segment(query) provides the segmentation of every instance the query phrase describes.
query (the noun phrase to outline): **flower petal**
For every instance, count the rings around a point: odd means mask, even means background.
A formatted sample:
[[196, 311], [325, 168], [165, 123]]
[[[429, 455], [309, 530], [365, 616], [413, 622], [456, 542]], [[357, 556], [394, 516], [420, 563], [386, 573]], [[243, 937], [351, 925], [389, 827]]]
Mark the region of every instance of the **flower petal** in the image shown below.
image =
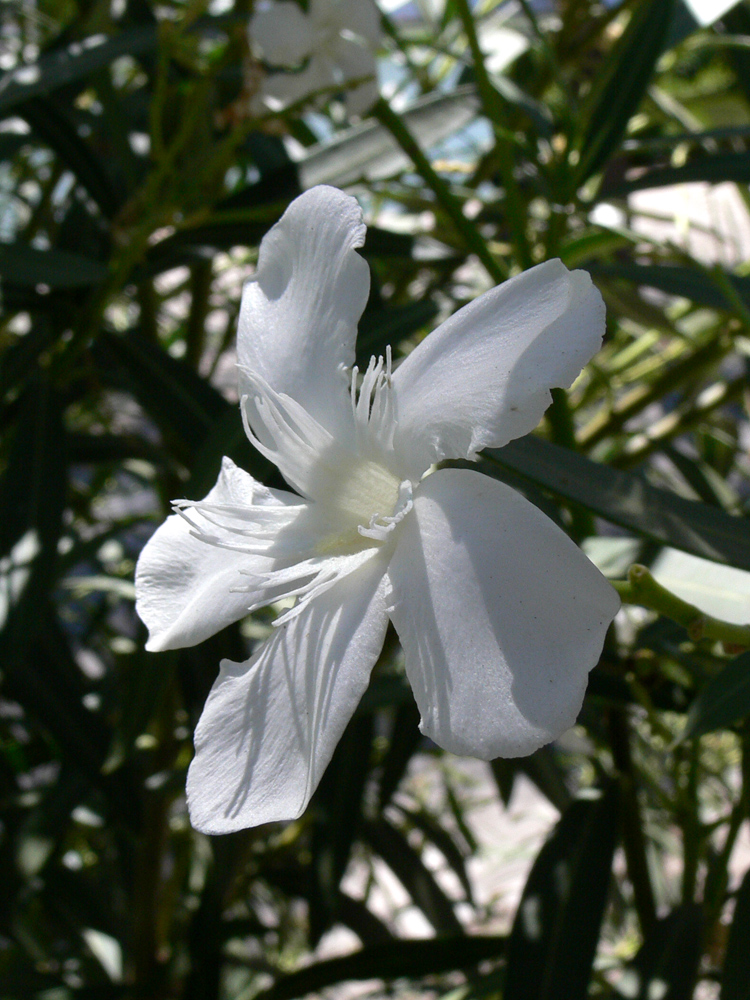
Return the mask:
[[[381, 19], [381, 14], [373, 0], [346, 0], [340, 4], [341, 15], [340, 20], [341, 30], [352, 33], [368, 43], [370, 47], [374, 49], [378, 47], [382, 38]], [[311, 0], [310, 10], [312, 16], [315, 20], [317, 9], [326, 5], [318, 0]], [[331, 0], [327, 0], [329, 6]]]
[[[209, 532], [214, 541], [202, 540], [185, 517], [176, 514], [169, 517], [157, 530], [143, 549], [136, 568], [136, 610], [151, 634], [146, 649], [157, 651], [195, 645], [247, 614], [249, 607], [275, 599], [276, 595], [248, 585], [250, 572], [259, 580], [275, 566], [276, 560], [266, 555], [249, 553], [244, 546], [238, 551], [238, 535], [212, 519], [208, 521], [198, 508], [187, 512], [195, 524]], [[218, 481], [203, 503], [267, 508], [272, 531], [279, 528], [279, 514], [288, 523], [302, 509], [300, 499], [292, 494], [269, 490], [225, 457]]]
[[311, 51], [314, 40], [314, 35], [310, 19], [293, 0], [280, 0], [271, 4], [256, 5], [249, 24], [249, 38], [260, 45], [265, 59], [271, 64], [279, 66], [291, 66], [299, 64]]
[[472, 471], [442, 470], [428, 477], [415, 492], [413, 514], [403, 522], [389, 570], [392, 589], [390, 614], [404, 647], [406, 668], [422, 717], [421, 730], [448, 751], [487, 759], [527, 755], [574, 725], [585, 691], [588, 672], [597, 662], [608, 625], [619, 607], [618, 595], [576, 545], [538, 509], [510, 487]]
[[551, 401], [551, 387], [569, 387], [585, 364], [600, 347], [605, 326], [603, 301], [586, 271], [570, 271], [557, 259], [534, 267], [487, 292], [454, 315], [428, 336], [406, 359], [393, 376], [399, 425], [395, 447], [407, 460], [414, 476], [420, 474], [434, 462], [447, 458], [472, 457], [483, 447], [498, 447], [534, 429]]
[[332, 66], [326, 59], [314, 54], [303, 69], [297, 72], [275, 73], [270, 75], [263, 81], [261, 95], [266, 105], [273, 111], [280, 111], [300, 101], [304, 98], [322, 91], [329, 91], [320, 95], [325, 99], [336, 88], [337, 84]]
[[[349, 38], [343, 37], [337, 41], [334, 58], [341, 73], [345, 95], [345, 101], [348, 114], [364, 115], [372, 106], [379, 96], [376, 62], [372, 52], [362, 44]], [[360, 85], [352, 87], [347, 83], [353, 80], [364, 80]], [[369, 76], [372, 80], [365, 80]]]
[[[317, 186], [298, 197], [262, 241], [256, 278], [244, 287], [238, 334], [238, 364], [261, 376], [275, 391], [292, 397], [325, 428], [338, 436], [352, 425], [348, 375], [343, 369], [353, 364], [357, 324], [369, 294], [369, 267], [355, 249], [364, 243], [365, 229], [357, 200], [329, 186]], [[249, 392], [240, 372], [240, 393]]]
[[306, 611], [280, 627], [245, 664], [222, 661], [221, 672], [210, 693], [195, 734], [196, 755], [189, 770], [187, 786], [191, 822], [198, 830], [217, 835], [274, 821], [295, 819], [303, 812], [324, 771], [349, 720], [367, 686], [370, 673], [383, 645], [387, 621], [383, 559], [377, 556], [308, 605]]

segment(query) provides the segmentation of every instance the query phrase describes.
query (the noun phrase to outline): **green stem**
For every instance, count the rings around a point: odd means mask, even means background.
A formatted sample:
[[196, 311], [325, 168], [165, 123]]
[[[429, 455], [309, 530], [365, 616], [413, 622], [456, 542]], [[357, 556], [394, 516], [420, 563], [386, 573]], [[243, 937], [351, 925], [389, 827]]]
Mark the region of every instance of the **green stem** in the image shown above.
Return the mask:
[[406, 126], [400, 116], [396, 114], [387, 102], [381, 97], [373, 108], [373, 114], [389, 132], [400, 147], [412, 161], [418, 173], [434, 194], [443, 210], [450, 220], [468, 250], [477, 256], [494, 283], [500, 283], [508, 277], [508, 271], [490, 252], [481, 234], [475, 225], [464, 215], [462, 205], [442, 178], [437, 174], [419, 145]]
[[474, 71], [484, 112], [494, 128], [497, 162], [505, 191], [504, 205], [515, 248], [522, 268], [527, 269], [534, 265], [525, 227], [524, 203], [513, 170], [514, 159], [512, 145], [505, 137], [500, 127], [502, 110], [501, 100], [490, 79], [476, 31], [474, 17], [467, 0], [455, 0], [456, 8], [460, 16], [472, 55]]
[[657, 582], [645, 566], [637, 564], [630, 567], [626, 581], [610, 581], [620, 595], [623, 603], [640, 605], [651, 609], [683, 626], [692, 640], [697, 642], [703, 639], [716, 640], [739, 647], [750, 647], [750, 624], [742, 625], [725, 622], [706, 614], [696, 607], [676, 596]]
[[191, 269], [190, 289], [191, 293], [191, 307], [186, 329], [186, 352], [185, 361], [197, 370], [202, 356], [205, 343], [205, 324], [209, 309], [209, 300], [213, 279], [213, 265], [210, 257], [195, 264]]

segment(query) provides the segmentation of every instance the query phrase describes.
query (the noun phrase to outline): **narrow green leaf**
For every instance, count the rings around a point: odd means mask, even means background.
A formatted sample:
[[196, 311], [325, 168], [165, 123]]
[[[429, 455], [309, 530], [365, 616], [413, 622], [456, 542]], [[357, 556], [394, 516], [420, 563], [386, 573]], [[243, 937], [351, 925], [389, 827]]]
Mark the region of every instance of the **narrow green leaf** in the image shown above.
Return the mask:
[[[717, 282], [711, 279], [709, 275], [694, 268], [676, 265], [644, 265], [625, 263], [612, 264], [590, 261], [583, 265], [595, 276], [609, 277], [629, 281], [639, 286], [646, 286], [658, 289], [668, 294], [682, 297], [705, 306], [722, 309], [733, 309], [732, 305]], [[750, 306], [750, 278], [725, 273], [726, 280], [733, 286], [740, 298]]]
[[[391, 176], [409, 167], [411, 163], [386, 129], [378, 123], [369, 119], [334, 136], [331, 140], [310, 148], [298, 164], [300, 182], [303, 190], [321, 184], [344, 186], [364, 177], [371, 179]], [[435, 92], [420, 99], [400, 114], [406, 126], [423, 149], [428, 149], [470, 123], [476, 116], [479, 106], [479, 100], [473, 85], [464, 85], [447, 93]]]
[[55, 289], [87, 287], [101, 282], [107, 277], [108, 271], [106, 265], [79, 255], [60, 250], [40, 250], [23, 243], [0, 243], [0, 274], [4, 282], [25, 287], [33, 288], [41, 283]]
[[635, 474], [610, 468], [533, 435], [528, 435], [499, 449], [487, 450], [481, 466], [483, 472], [497, 476], [497, 467], [506, 468], [568, 500], [579, 504], [607, 520], [648, 538], [717, 562], [750, 570], [750, 534], [746, 520], [699, 502], [691, 501], [652, 486]]
[[[24, 559], [25, 570], [17, 575], [29, 578], [44, 564], [43, 578], [46, 584], [50, 584], [61, 525], [66, 486], [65, 443], [61, 401], [46, 379], [38, 375], [29, 385], [20, 402], [18, 421], [6, 468], [0, 482], [0, 557], [6, 557], [11, 561], [3, 573], [13, 574], [13, 561]], [[6, 583], [11, 592], [16, 589], [9, 577]], [[28, 560], [20, 550], [19, 546], [28, 552]]]
[[376, 978], [388, 981], [398, 978], [418, 978], [453, 970], [467, 969], [483, 961], [502, 958], [505, 948], [505, 938], [492, 936], [455, 936], [421, 940], [399, 940], [366, 948], [352, 955], [320, 962], [280, 979], [268, 990], [256, 996], [255, 1000], [291, 1000], [342, 982]]
[[370, 356], [384, 353], [386, 346], [397, 344], [425, 326], [436, 316], [439, 310], [437, 304], [428, 297], [402, 306], [384, 308], [365, 313], [360, 321], [357, 342], [357, 360], [361, 365], [366, 366]]
[[67, 490], [66, 442], [61, 398], [42, 376], [32, 380], [23, 395], [8, 462], [0, 484], [0, 657], [5, 692], [24, 706], [57, 741], [69, 761], [89, 776], [95, 776], [104, 746], [99, 720], [86, 711], [81, 702], [83, 692], [80, 673], [50, 604], [49, 592], [56, 575], [58, 545]]
[[622, 996], [627, 996], [631, 1000], [651, 1000], [655, 995], [665, 1000], [691, 1000], [695, 986], [695, 978], [701, 954], [702, 915], [700, 905], [688, 904], [678, 907], [659, 921], [646, 939], [620, 983]]
[[20, 388], [38, 370], [39, 356], [51, 346], [55, 333], [43, 317], [35, 317], [36, 321], [31, 331], [19, 337], [5, 349], [0, 370], [0, 398], [4, 398], [8, 390]]
[[695, 738], [718, 729], [728, 728], [737, 723], [750, 714], [750, 652], [745, 652], [732, 661], [702, 689], [691, 706], [681, 739]]
[[397, 808], [408, 823], [420, 831], [443, 855], [449, 866], [453, 870], [460, 882], [468, 901], [473, 904], [473, 893], [466, 868], [465, 856], [450, 833], [442, 826], [440, 821], [423, 808], [418, 810], [411, 810], [399, 804]]
[[750, 184], [750, 154], [742, 152], [719, 153], [700, 156], [678, 167], [663, 167], [642, 172], [637, 178], [606, 189], [599, 194], [600, 198], [614, 198], [625, 197], [634, 191], [691, 182], [705, 182], [716, 184], [726, 181], [743, 184]]
[[112, 217], [122, 205], [123, 194], [116, 190], [105, 164], [93, 151], [90, 145], [81, 138], [75, 125], [62, 104], [53, 97], [47, 98], [36, 97], [19, 107], [18, 114], [30, 124], [35, 134], [56, 153], [59, 158], [73, 173], [78, 181], [88, 192], [105, 216]]
[[314, 882], [317, 897], [310, 901], [310, 923], [312, 940], [316, 942], [335, 920], [341, 880], [349, 863], [364, 811], [363, 797], [371, 766], [369, 749], [373, 738], [373, 715], [356, 715], [349, 723], [315, 794], [312, 807], [319, 819], [315, 826], [312, 849]]
[[618, 787], [614, 783], [599, 800], [576, 800], [564, 814], [537, 857], [523, 892], [508, 944], [506, 979], [503, 1000], [582, 1000], [586, 997], [607, 897], [612, 861], [617, 839], [619, 795]]
[[379, 786], [379, 805], [381, 812], [390, 801], [406, 771], [409, 763], [423, 737], [418, 728], [420, 715], [412, 697], [401, 705], [397, 706], [388, 751], [382, 763]]
[[747, 944], [750, 939], [750, 870], [745, 875], [736, 897], [736, 904], [728, 938], [721, 984], [720, 1000], [750, 1000], [750, 949]]
[[54, 91], [65, 85], [85, 79], [120, 56], [127, 55], [136, 56], [155, 48], [158, 35], [154, 25], [143, 25], [125, 30], [110, 38], [104, 35], [93, 35], [79, 42], [74, 42], [63, 48], [48, 51], [35, 63], [22, 66], [8, 73], [0, 79], [0, 112], [6, 113], [12, 108], [32, 97]]
[[663, 51], [674, 6], [673, 0], [642, 0], [633, 13], [625, 31], [613, 49], [599, 74], [584, 112], [587, 124], [579, 146], [581, 153], [577, 179], [579, 185], [600, 169], [620, 142], [631, 117], [636, 112], [652, 76], [656, 62]]
[[116, 384], [133, 393], [141, 405], [163, 432], [171, 437], [183, 455], [192, 458], [227, 412], [233, 409], [216, 390], [185, 363], [173, 358], [157, 344], [151, 343], [136, 333], [132, 332], [126, 335], [101, 334], [92, 348], [92, 352], [107, 382]]
[[403, 834], [384, 819], [379, 819], [366, 824], [363, 833], [364, 838], [386, 863], [408, 891], [413, 901], [422, 911], [437, 933], [448, 934], [458, 934], [462, 932], [462, 927], [453, 910], [453, 905], [423, 863], [419, 855], [409, 844]]

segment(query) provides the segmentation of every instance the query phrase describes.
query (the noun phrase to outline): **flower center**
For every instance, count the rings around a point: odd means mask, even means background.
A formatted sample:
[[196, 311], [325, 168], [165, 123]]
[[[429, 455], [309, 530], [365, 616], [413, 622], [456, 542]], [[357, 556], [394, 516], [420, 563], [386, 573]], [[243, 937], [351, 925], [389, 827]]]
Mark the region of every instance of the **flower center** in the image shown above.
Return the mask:
[[399, 480], [388, 470], [372, 460], [360, 460], [353, 468], [348, 470], [340, 483], [331, 485], [336, 494], [332, 499], [332, 506], [347, 519], [354, 519], [358, 525], [368, 525], [372, 518], [385, 518], [393, 515], [399, 499]]
[[328, 495], [322, 505], [329, 529], [318, 549], [327, 551], [340, 548], [360, 548], [369, 542], [384, 542], [412, 507], [412, 487], [409, 481], [401, 482], [389, 469], [371, 459], [361, 459], [342, 470], [340, 476], [333, 475], [329, 483]]

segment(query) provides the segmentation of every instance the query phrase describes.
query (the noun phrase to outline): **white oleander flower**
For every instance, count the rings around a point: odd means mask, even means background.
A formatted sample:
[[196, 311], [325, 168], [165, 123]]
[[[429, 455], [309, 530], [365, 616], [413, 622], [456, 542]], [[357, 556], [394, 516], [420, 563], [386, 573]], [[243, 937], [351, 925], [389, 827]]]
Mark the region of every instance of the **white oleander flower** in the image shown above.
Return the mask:
[[[365, 114], [378, 98], [377, 73], [374, 53], [381, 41], [380, 13], [372, 0], [310, 0], [307, 14], [292, 0], [275, 0], [257, 5], [250, 22], [249, 31], [251, 40], [259, 45], [267, 62], [275, 66], [294, 67], [304, 63], [303, 68], [297, 72], [273, 73], [262, 84], [261, 95], [272, 107], [284, 107], [318, 91], [337, 88], [345, 90], [345, 104], [349, 114]], [[350, 85], [355, 81], [362, 81], [357, 85]]]
[[261, 243], [257, 274], [244, 291], [237, 337], [242, 420], [251, 443], [277, 465], [295, 493], [266, 488], [226, 458], [217, 483], [203, 502], [180, 501], [143, 550], [136, 571], [137, 611], [150, 630], [150, 651], [194, 645], [254, 610], [289, 596], [297, 602], [276, 619], [274, 633], [243, 663], [223, 662], [199, 722], [187, 785], [191, 820], [197, 829], [216, 834], [301, 815], [364, 691], [381, 650], [389, 618], [397, 629], [425, 734], [448, 751], [485, 758], [527, 755], [573, 726], [607, 629], [620, 603], [615, 592], [574, 543], [537, 508], [507, 485], [471, 470], [430, 469], [443, 459], [472, 458], [485, 446], [499, 447], [534, 428], [550, 402], [549, 387], [569, 386], [600, 345], [604, 324], [604, 304], [585, 271], [569, 272], [559, 260], [539, 265], [484, 294], [448, 319], [392, 371], [390, 356], [371, 361], [361, 380], [353, 362], [357, 323], [369, 294], [369, 267], [357, 252], [366, 232], [356, 200], [331, 187], [315, 187], [295, 200]]

